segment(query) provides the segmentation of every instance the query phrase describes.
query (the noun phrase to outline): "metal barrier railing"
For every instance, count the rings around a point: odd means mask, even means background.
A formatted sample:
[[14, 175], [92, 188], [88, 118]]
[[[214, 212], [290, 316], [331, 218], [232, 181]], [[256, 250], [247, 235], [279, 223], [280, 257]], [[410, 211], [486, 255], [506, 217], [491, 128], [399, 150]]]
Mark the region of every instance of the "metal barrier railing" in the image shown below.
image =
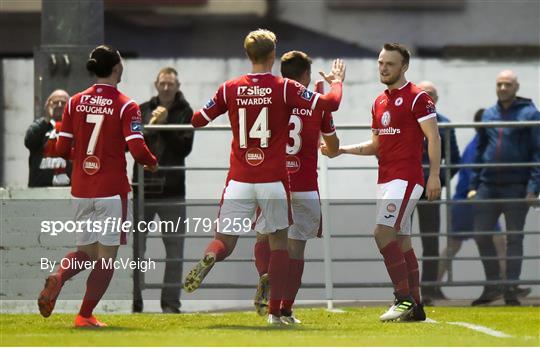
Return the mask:
[[[510, 260], [514, 259], [533, 260], [540, 260], [540, 255], [516, 257], [449, 257], [452, 253], [452, 246], [448, 243], [451, 236], [456, 237], [460, 235], [471, 236], [520, 233], [526, 235], [540, 235], [540, 231], [462, 232], [450, 234], [452, 223], [451, 205], [456, 204], [474, 204], [515, 203], [532, 202], [526, 199], [452, 200], [451, 177], [451, 170], [460, 168], [517, 167], [540, 167], [540, 163], [531, 162], [521, 163], [461, 164], [452, 164], [450, 156], [451, 152], [450, 135], [452, 128], [478, 128], [503, 127], [518, 128], [540, 127], [540, 121], [530, 121], [526, 122], [491, 122], [469, 123], [440, 123], [438, 127], [445, 130], [445, 153], [444, 164], [440, 164], [445, 178], [445, 199], [431, 202], [419, 201], [419, 205], [445, 204], [445, 223], [446, 233], [433, 232], [435, 233], [412, 234], [411, 237], [421, 237], [434, 236], [447, 238], [448, 256], [421, 257], [417, 260], [458, 261], [491, 260]], [[334, 283], [332, 279], [332, 262], [381, 262], [382, 258], [332, 258], [330, 248], [331, 238], [373, 238], [372, 234], [332, 234], [330, 230], [330, 217], [328, 213], [330, 205], [375, 205], [375, 200], [336, 202], [328, 198], [328, 170], [376, 170], [378, 166], [328, 166], [328, 159], [323, 156], [319, 162], [319, 187], [323, 216], [324, 258], [306, 259], [306, 262], [324, 262], [325, 284], [315, 283], [302, 284], [302, 288], [325, 288], [328, 309], [333, 307], [333, 288], [392, 287], [391, 283], [372, 282], [354, 283]], [[489, 281], [485, 280], [467, 281], [454, 281], [452, 263], [448, 263], [448, 282], [422, 282], [423, 286], [478, 286], [508, 284], [540, 285], [540, 279], [523, 280], [507, 280]], [[136, 202], [136, 216], [139, 221], [144, 220], [144, 208], [159, 205], [159, 203], [144, 203], [144, 172], [142, 166], [137, 166], [138, 176], [142, 185], [134, 184], [139, 187]], [[146, 283], [140, 272], [134, 271], [134, 282], [139, 284], [140, 290], [182, 286], [180, 284]], [[193, 171], [227, 171], [229, 167], [215, 167], [163, 166], [159, 170], [166, 171], [184, 170]], [[235, 284], [215, 283], [213, 284], [203, 284], [200, 288], [215, 289], [234, 289], [253, 288], [254, 284], [245, 285]], [[166, 131], [193, 130], [190, 125], [146, 125], [145, 129]], [[135, 257], [142, 257], [141, 238], [164, 238], [163, 234], [145, 236], [138, 231], [134, 242]], [[372, 125], [339, 125], [335, 127], [339, 130], [370, 130]], [[212, 238], [214, 235], [202, 234], [183, 234], [179, 235], [167, 235], [166, 238]], [[230, 130], [230, 126], [218, 125], [210, 125], [196, 131], [217, 131]], [[198, 259], [176, 258], [159, 258], [153, 260], [157, 262], [177, 261], [186, 262], [196, 262]], [[179, 201], [167, 204], [182, 206], [217, 206], [217, 204], [199, 203], [187, 203]], [[253, 262], [253, 258], [229, 258], [226, 262]], [[240, 236], [241, 239], [254, 238], [253, 236]]]

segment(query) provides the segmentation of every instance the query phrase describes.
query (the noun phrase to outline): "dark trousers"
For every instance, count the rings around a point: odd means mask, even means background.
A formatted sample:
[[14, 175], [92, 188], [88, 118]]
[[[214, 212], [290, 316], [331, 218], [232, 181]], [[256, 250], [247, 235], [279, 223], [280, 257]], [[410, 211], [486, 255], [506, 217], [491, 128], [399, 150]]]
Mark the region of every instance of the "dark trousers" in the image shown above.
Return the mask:
[[[178, 230], [175, 230], [177, 221], [180, 218], [182, 222], [186, 219], [185, 215], [186, 211], [185, 206], [171, 205], [174, 202], [184, 201], [184, 198], [169, 198], [161, 200], [146, 200], [146, 203], [160, 203], [156, 206], [146, 206], [144, 212], [144, 219], [147, 223], [154, 220], [156, 212], [161, 221], [172, 222], [173, 226], [169, 223], [166, 228], [162, 225], [161, 234], [165, 236], [162, 238], [166, 253], [166, 258], [183, 258], [184, 252], [184, 239], [175, 237], [185, 233], [185, 228], [184, 224], [178, 224]], [[181, 286], [163, 287], [161, 293], [161, 308], [167, 307], [180, 308], [180, 296]], [[182, 270], [183, 262], [179, 261], [170, 261], [165, 263], [165, 269], [163, 283], [175, 283], [180, 285], [182, 281]], [[145, 255], [146, 247], [146, 232], [141, 232], [140, 249], [141, 257]], [[134, 289], [134, 302], [142, 302], [141, 289], [136, 281]], [[159, 258], [159, 256], [144, 256], [153, 258]]]
[[[507, 231], [518, 231], [507, 235], [507, 250], [506, 252], [508, 257], [523, 257], [523, 243], [524, 235], [519, 232], [523, 230], [529, 206], [525, 203], [490, 203], [474, 205], [474, 229], [479, 232], [486, 231], [491, 231], [502, 213], [505, 217]], [[523, 199], [526, 195], [526, 185], [488, 185], [481, 183], [478, 189], [476, 199]], [[492, 235], [475, 236], [475, 238], [479, 251], [480, 257], [496, 257], [497, 255], [493, 241]], [[522, 258], [507, 260], [506, 277], [509, 280], [519, 280], [522, 267]], [[500, 277], [500, 268], [497, 260], [482, 260], [487, 280], [498, 280]]]
[[[435, 204], [427, 203], [427, 200], [422, 199], [421, 204], [417, 206], [418, 215], [422, 246], [422, 257], [439, 257], [439, 236], [426, 236], [423, 234], [428, 234], [439, 233], [440, 227], [440, 204]], [[428, 281], [433, 282], [437, 280], [438, 268], [438, 260], [422, 260], [422, 272], [421, 281], [424, 282]], [[432, 289], [432, 287], [422, 287], [424, 293], [425, 292]], [[424, 199], [424, 193], [422, 197]]]

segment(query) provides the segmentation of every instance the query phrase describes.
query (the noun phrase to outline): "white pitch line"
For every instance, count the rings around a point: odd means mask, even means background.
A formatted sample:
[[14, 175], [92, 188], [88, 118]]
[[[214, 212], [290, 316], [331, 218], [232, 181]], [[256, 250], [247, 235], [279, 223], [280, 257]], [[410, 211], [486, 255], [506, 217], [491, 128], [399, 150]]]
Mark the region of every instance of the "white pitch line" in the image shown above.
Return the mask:
[[460, 326], [473, 330], [492, 336], [500, 338], [511, 338], [512, 336], [510, 335], [484, 326], [472, 324], [464, 322], [447, 322], [448, 324]]

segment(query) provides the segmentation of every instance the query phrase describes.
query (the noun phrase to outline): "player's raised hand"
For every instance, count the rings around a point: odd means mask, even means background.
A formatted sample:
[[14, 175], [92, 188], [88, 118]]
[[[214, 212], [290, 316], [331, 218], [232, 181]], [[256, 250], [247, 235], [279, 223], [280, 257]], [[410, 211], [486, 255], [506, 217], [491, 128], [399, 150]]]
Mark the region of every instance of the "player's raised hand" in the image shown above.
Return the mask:
[[321, 71], [318, 73], [330, 84], [335, 81], [342, 82], [343, 82], [345, 78], [345, 73], [346, 69], [344, 61], [341, 59], [336, 59], [333, 61], [331, 73], [327, 74], [325, 72]]
[[429, 202], [437, 199], [440, 197], [441, 191], [441, 184], [439, 176], [435, 175], [430, 175], [428, 178], [426, 189], [426, 196]]
[[159, 164], [157, 164], [152, 166], [144, 165], [144, 170], [149, 171], [153, 173], [157, 172], [159, 166], [157, 165]]

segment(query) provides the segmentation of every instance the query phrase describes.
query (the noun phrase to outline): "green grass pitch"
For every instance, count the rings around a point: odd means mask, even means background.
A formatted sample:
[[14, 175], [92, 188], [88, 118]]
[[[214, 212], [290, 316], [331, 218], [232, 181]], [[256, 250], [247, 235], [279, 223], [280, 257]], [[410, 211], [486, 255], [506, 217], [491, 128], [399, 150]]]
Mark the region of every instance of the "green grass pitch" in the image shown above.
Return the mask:
[[[361, 307], [356, 308], [345, 308], [345, 313], [331, 313], [321, 309], [298, 309], [296, 315], [304, 323], [293, 327], [274, 328], [266, 325], [265, 318], [257, 316], [254, 312], [237, 312], [210, 314], [206, 313], [173, 315], [153, 314], [135, 314], [97, 315], [100, 320], [108, 323], [109, 327], [101, 329], [76, 329], [72, 327], [74, 314], [54, 314], [46, 320], [37, 314], [1, 314], [1, 346], [540, 346], [540, 307], [489, 307], [481, 308], [435, 307], [427, 308], [428, 317], [438, 323], [380, 323], [377, 318], [385, 309], [381, 307]], [[452, 325], [447, 322], [464, 322], [489, 328], [511, 336], [507, 338], [500, 338], [460, 326]]]

